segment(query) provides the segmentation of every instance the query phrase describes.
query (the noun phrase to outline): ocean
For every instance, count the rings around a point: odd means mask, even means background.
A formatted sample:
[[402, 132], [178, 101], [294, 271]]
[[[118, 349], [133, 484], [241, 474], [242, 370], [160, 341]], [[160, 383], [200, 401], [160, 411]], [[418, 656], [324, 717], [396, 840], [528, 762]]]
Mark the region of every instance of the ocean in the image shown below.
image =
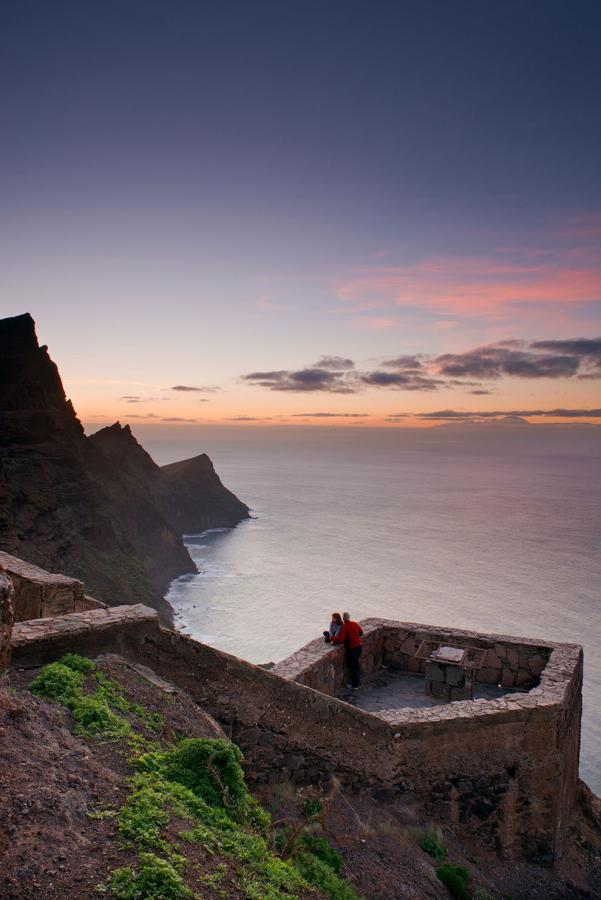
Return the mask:
[[601, 427], [521, 426], [464, 426], [411, 429], [293, 427], [204, 428], [173, 437], [139, 433], [143, 443], [159, 465], [208, 451], [224, 483], [251, 507], [253, 518], [230, 531], [215, 530], [185, 537], [200, 574], [176, 579], [168, 594], [180, 630], [221, 649], [254, 662], [278, 661], [323, 631], [333, 611], [349, 610], [354, 618], [373, 616], [583, 644], [586, 654], [581, 775], [597, 793], [601, 787]]

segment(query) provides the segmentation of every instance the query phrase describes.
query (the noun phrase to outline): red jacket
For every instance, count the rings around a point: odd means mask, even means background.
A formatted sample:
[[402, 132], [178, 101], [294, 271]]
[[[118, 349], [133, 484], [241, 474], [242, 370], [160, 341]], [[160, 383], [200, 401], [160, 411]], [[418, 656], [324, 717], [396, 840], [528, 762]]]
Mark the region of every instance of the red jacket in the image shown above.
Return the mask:
[[332, 643], [339, 644], [347, 643], [347, 646], [351, 649], [361, 646], [363, 642], [362, 640], [363, 630], [359, 624], [353, 621], [347, 621], [343, 623], [342, 628], [339, 633], [331, 638]]

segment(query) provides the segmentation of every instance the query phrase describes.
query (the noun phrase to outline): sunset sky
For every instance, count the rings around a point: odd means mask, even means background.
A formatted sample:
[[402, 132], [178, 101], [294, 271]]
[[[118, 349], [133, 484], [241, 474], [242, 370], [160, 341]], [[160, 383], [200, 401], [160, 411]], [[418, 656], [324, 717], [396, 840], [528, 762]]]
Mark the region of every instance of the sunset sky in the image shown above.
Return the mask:
[[0, 5], [0, 315], [32, 313], [82, 420], [92, 427], [116, 420], [184, 428], [189, 422], [416, 425], [510, 411], [540, 422], [601, 419], [601, 4], [579, 0], [360, 2], [335, 0], [74, 2], [21, 0]]

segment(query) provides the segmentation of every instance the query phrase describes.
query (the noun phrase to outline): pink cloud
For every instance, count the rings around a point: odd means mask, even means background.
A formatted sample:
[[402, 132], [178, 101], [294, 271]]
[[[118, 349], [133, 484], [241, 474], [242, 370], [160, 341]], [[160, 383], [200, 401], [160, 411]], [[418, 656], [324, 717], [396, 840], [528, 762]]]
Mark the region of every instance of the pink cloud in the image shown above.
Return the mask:
[[568, 304], [588, 302], [601, 299], [601, 265], [597, 262], [575, 264], [569, 259], [552, 262], [543, 260], [509, 261], [492, 257], [436, 257], [414, 264], [391, 267], [366, 267], [338, 280], [335, 289], [338, 298], [356, 310], [358, 306], [383, 300], [400, 307], [414, 307], [462, 316], [475, 315], [494, 318], [507, 312], [507, 307], [517, 304]]
[[386, 330], [399, 327], [401, 323], [399, 320], [392, 317], [377, 316], [359, 316], [353, 319], [353, 326], [359, 330], [376, 331]]

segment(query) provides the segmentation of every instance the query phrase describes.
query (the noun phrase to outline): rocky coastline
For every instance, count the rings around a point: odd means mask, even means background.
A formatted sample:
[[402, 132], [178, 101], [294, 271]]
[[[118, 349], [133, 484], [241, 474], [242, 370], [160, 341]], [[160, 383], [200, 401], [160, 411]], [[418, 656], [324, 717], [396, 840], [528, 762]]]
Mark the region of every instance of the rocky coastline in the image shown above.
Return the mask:
[[207, 454], [160, 468], [138, 442], [127, 425], [115, 424], [87, 437], [70, 400], [66, 397], [57, 366], [37, 340], [34, 319], [28, 314], [0, 320], [0, 549], [53, 571], [66, 571], [85, 582], [94, 598], [111, 605], [141, 601], [157, 610], [166, 624], [173, 623], [173, 610], [164, 598], [172, 579], [197, 570], [182, 540], [182, 533], [212, 527], [233, 527], [249, 516], [249, 508], [222, 484]]

